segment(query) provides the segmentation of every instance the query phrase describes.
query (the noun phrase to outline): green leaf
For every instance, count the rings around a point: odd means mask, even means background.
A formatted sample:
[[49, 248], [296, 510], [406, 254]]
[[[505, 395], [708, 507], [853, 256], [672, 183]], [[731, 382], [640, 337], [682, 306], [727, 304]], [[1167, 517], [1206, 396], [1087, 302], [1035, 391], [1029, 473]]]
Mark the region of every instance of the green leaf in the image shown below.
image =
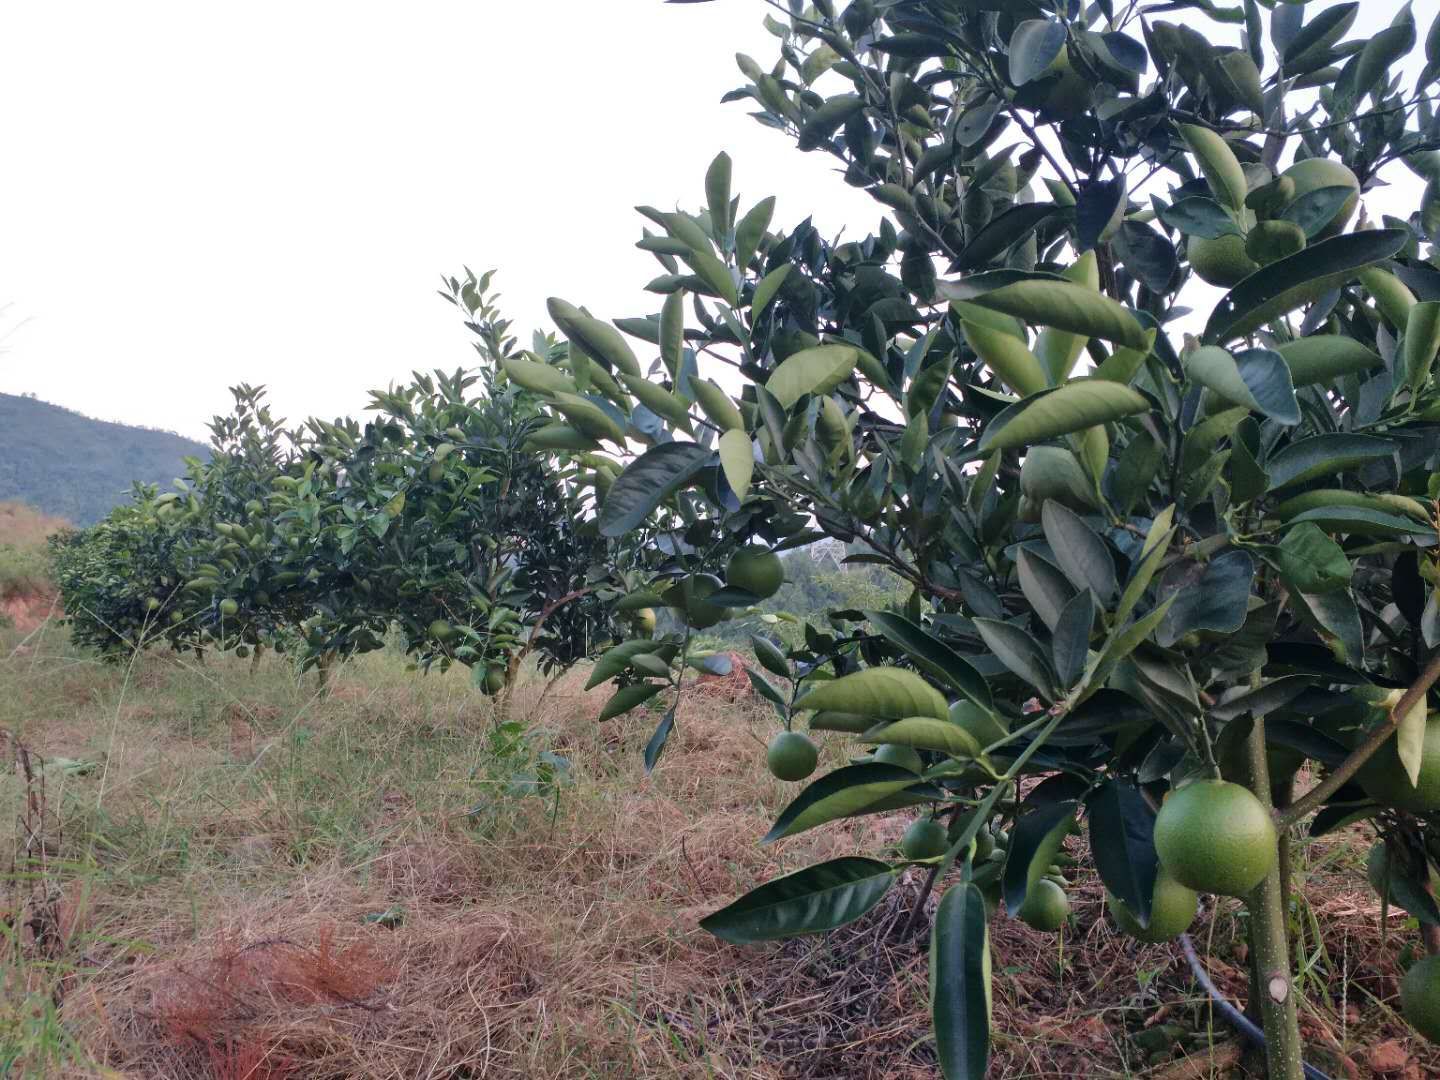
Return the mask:
[[1035, 612], [1052, 632], [1058, 624], [1062, 613], [1076, 595], [1077, 589], [1064, 574], [1047, 560], [1029, 549], [1021, 547], [1016, 556], [1017, 578], [1023, 594]]
[[1107, 605], [1116, 595], [1118, 588], [1114, 559], [1104, 540], [1091, 529], [1079, 515], [1055, 500], [1048, 500], [1042, 508], [1042, 529], [1059, 566], [1077, 589], [1090, 591], [1102, 605]]
[[1147, 639], [1168, 613], [1176, 597], [1172, 595], [1125, 630], [1112, 635], [1099, 655], [1093, 662], [1089, 682], [1092, 687], [1102, 686], [1116, 666], [1133, 652], [1141, 643]]
[[675, 718], [675, 713], [673, 708], [666, 712], [646, 745], [643, 756], [644, 766], [646, 773], [652, 772], [660, 757], [674, 728]]
[[1421, 537], [1434, 537], [1435, 529], [1398, 514], [1356, 506], [1332, 506], [1313, 509], [1296, 515], [1287, 522], [1287, 526], [1312, 524], [1326, 531], [1367, 536], [1394, 537], [1414, 536]]
[[667, 660], [672, 658], [676, 649], [674, 645], [646, 638], [627, 641], [614, 646], [599, 657], [584, 687], [587, 691], [617, 676], [630, 667], [632, 660], [637, 656], [658, 651]]
[[1232, 215], [1215, 200], [1201, 196], [1191, 196], [1177, 201], [1173, 204], [1158, 211], [1158, 216], [1165, 225], [1189, 237], [1213, 239], [1228, 235], [1237, 235], [1240, 231]]
[[894, 612], [868, 610], [863, 613], [872, 626], [891, 642], [901, 648], [914, 663], [933, 677], [949, 685], [974, 703], [988, 710], [992, 705], [991, 691], [984, 679], [969, 661], [919, 625]]
[[982, 748], [975, 735], [950, 720], [941, 720], [931, 717], [910, 717], [899, 721], [878, 725], [866, 731], [860, 741], [872, 745], [893, 744], [940, 752], [964, 760], [979, 757]]
[[602, 709], [597, 719], [599, 721], [606, 721], [636, 708], [664, 689], [664, 684], [644, 682], [621, 688], [613, 695]]
[[840, 768], [813, 782], [784, 809], [762, 841], [767, 844], [837, 819], [858, 814], [877, 803], [920, 783], [918, 775], [903, 767], [884, 763], [869, 762]]
[[1046, 72], [1066, 45], [1067, 35], [1065, 26], [1057, 21], [1045, 19], [1032, 19], [1019, 22], [1015, 27], [1008, 45], [1010, 82], [1017, 87], [1023, 86]]
[[713, 230], [717, 237], [723, 237], [729, 232], [731, 207], [730, 196], [732, 165], [729, 155], [722, 151], [713, 160], [707, 171], [705, 182], [708, 209]]
[[1292, 443], [1266, 460], [1265, 465], [1271, 477], [1270, 491], [1273, 491], [1328, 475], [1350, 472], [1365, 464], [1392, 458], [1397, 447], [1389, 440], [1372, 436], [1343, 433], [1326, 433], [1308, 437]]
[[1326, 334], [1314, 335], [1278, 345], [1277, 350], [1290, 368], [1293, 385], [1297, 387], [1316, 383], [1328, 384], [1340, 376], [1371, 371], [1381, 366], [1382, 360], [1380, 356], [1362, 343], [1346, 336]]
[[1076, 379], [1057, 389], [1033, 396], [1006, 408], [987, 425], [977, 447], [982, 454], [1025, 446], [1066, 435], [1150, 410], [1150, 403], [1144, 396], [1129, 387], [1103, 379], [1084, 378]]
[[1352, 574], [1352, 566], [1343, 549], [1316, 524], [1307, 521], [1288, 530], [1268, 559], [1291, 589], [1304, 593], [1321, 593], [1348, 587]]
[[1159, 864], [1153, 838], [1155, 815], [1139, 790], [1130, 782], [1109, 779], [1087, 799], [1088, 829], [1093, 861], [1104, 886], [1126, 906], [1143, 928], [1149, 926], [1154, 890]]
[[1149, 340], [1144, 329], [1127, 308], [1091, 289], [1069, 281], [1021, 280], [973, 297], [971, 303], [1015, 317], [1033, 325], [1049, 326], [1086, 337], [1097, 337], [1136, 349], [1147, 348]]
[[1336, 653], [1338, 659], [1356, 666], [1363, 660], [1364, 644], [1364, 632], [1358, 609], [1349, 591], [1339, 590], [1320, 594], [1292, 593], [1290, 599], [1295, 611], [1313, 627], [1322, 641]]
[[1222, 298], [1213, 310], [1202, 339], [1207, 343], [1218, 344], [1246, 335], [1356, 278], [1360, 270], [1400, 253], [1410, 236], [1408, 230], [1390, 229], [1350, 233], [1330, 238], [1268, 265], [1251, 274]]
[[985, 1080], [988, 1069], [990, 1019], [990, 964], [987, 915], [983, 895], [972, 882], [959, 882], [946, 891], [937, 910], [930, 945], [930, 981], [932, 1018], [940, 1067], [945, 1080]]
[[687, 405], [672, 393], [641, 376], [634, 376], [621, 372], [618, 377], [625, 387], [649, 409], [687, 434], [693, 431]]
[[1285, 425], [1299, 424], [1300, 414], [1289, 370], [1281, 354], [1267, 349], [1247, 349], [1234, 354], [1217, 346], [1201, 346], [1184, 359], [1186, 374], [1228, 402], [1260, 413]]
[[1035, 232], [1038, 227], [1059, 211], [1053, 203], [1023, 203], [1012, 207], [990, 220], [963, 248], [951, 267], [952, 272], [964, 272], [989, 265], [1018, 243]]
[[1004, 666], [1040, 694], [1053, 701], [1057, 696], [1054, 680], [1045, 651], [1026, 630], [1011, 623], [993, 619], [977, 618], [972, 622], [987, 647]]
[[1169, 647], [1188, 634], [1202, 629], [1227, 634], [1238, 630], [1245, 622], [1255, 571], [1254, 560], [1247, 552], [1230, 548], [1204, 563], [1184, 562], [1175, 564], [1166, 574], [1162, 582], [1162, 592], [1171, 594], [1174, 602], [1157, 636], [1158, 643], [1163, 647]]
[[620, 331], [606, 323], [587, 315], [579, 309], [561, 299], [552, 297], [547, 302], [547, 308], [553, 320], [568, 339], [578, 343], [587, 354], [600, 358], [610, 364], [613, 369], [635, 375], [641, 375], [639, 363]]
[[602, 535], [616, 537], [629, 533], [645, 521], [663, 501], [691, 482], [712, 459], [711, 451], [695, 443], [673, 442], [655, 446], [630, 463], [614, 482], [599, 511], [599, 528]]
[[1347, 185], [1336, 185], [1319, 188], [1308, 192], [1293, 201], [1281, 214], [1281, 219], [1295, 224], [1303, 230], [1308, 240], [1313, 238], [1331, 224], [1344, 204], [1355, 196], [1355, 189]]
[[809, 394], [828, 394], [852, 375], [859, 358], [859, 350], [852, 345], [826, 344], [801, 350], [788, 357], [772, 372], [765, 383], [765, 387], [785, 409], [791, 408], [803, 397]]
[[1076, 595], [1065, 608], [1053, 633], [1051, 645], [1054, 667], [1062, 687], [1072, 687], [1083, 673], [1088, 656], [1089, 642], [1095, 619], [1095, 605], [1093, 596], [1088, 590]]
[[775, 297], [791, 272], [793, 264], [785, 263], [766, 275], [757, 285], [752, 296], [751, 305], [751, 319], [752, 325], [763, 313]]
[[747, 268], [763, 241], [772, 218], [776, 203], [774, 196], [770, 196], [763, 199], [742, 217], [736, 227], [736, 265], [743, 270]]
[[978, 324], [967, 319], [963, 321], [962, 326], [966, 340], [984, 363], [1013, 391], [1023, 396], [1027, 396], [1043, 392], [1049, 384], [1044, 368], [1025, 342], [1006, 332]]
[[1409, 311], [1404, 339], [1404, 367], [1406, 384], [1417, 390], [1424, 387], [1428, 381], [1437, 354], [1440, 350], [1440, 301], [1423, 301], [1415, 304]]
[[801, 127], [797, 144], [803, 152], [816, 149], [829, 140], [845, 122], [864, 108], [864, 99], [854, 94], [843, 94], [828, 99], [812, 113]]
[[517, 356], [501, 357], [500, 366], [510, 380], [523, 388], [540, 393], [568, 392], [577, 394], [578, 388], [573, 378], [556, 367]]
[[718, 444], [718, 450], [724, 474], [737, 499], [743, 502], [749, 490], [755, 462], [750, 437], [744, 430], [731, 428], [721, 434]]
[[886, 666], [874, 666], [817, 685], [796, 701], [795, 709], [800, 710], [831, 711], [854, 713], [876, 718], [897, 720], [913, 716], [932, 716], [938, 719], [947, 719], [949, 714], [946, 699], [919, 675], [904, 669]]
[[1248, 190], [1247, 180], [1242, 166], [1224, 138], [1212, 130], [1195, 125], [1179, 125], [1179, 132], [1195, 156], [1217, 201], [1235, 211], [1243, 209]]
[[755, 635], [751, 635], [752, 648], [758, 661], [770, 672], [788, 680], [791, 675], [790, 666], [785, 656], [778, 647], [766, 638]]
[[662, 360], [673, 379], [678, 379], [683, 359], [684, 343], [684, 324], [685, 320], [684, 303], [685, 295], [683, 291], [676, 291], [667, 296], [662, 307], [660, 322], [659, 343]]
[[722, 299], [732, 308], [738, 306], [739, 296], [736, 283], [729, 270], [707, 246], [702, 249], [693, 249], [682, 257], [708, 289], [716, 296]]
[[1003, 887], [1006, 908], [1012, 916], [1017, 915], [1032, 887], [1043, 878], [1059, 853], [1066, 837], [1074, 831], [1077, 802], [1068, 800], [1044, 805], [1021, 814], [1015, 821], [1005, 864]]
[[749, 944], [832, 930], [856, 920], [872, 909], [885, 895], [897, 879], [898, 873], [882, 861], [859, 857], [844, 857], [816, 864], [764, 884], [700, 921], [700, 928], [732, 944]]

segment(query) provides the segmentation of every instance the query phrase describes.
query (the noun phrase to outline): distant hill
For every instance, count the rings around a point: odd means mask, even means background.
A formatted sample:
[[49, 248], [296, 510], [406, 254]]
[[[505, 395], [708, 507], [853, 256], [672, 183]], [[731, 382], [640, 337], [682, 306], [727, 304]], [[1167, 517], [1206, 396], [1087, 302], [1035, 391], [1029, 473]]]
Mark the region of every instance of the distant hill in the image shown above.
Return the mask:
[[0, 394], [0, 500], [16, 500], [79, 525], [92, 524], [121, 502], [133, 481], [153, 482], [166, 486], [185, 473], [185, 456], [209, 457], [208, 446], [172, 433], [95, 420], [31, 397]]

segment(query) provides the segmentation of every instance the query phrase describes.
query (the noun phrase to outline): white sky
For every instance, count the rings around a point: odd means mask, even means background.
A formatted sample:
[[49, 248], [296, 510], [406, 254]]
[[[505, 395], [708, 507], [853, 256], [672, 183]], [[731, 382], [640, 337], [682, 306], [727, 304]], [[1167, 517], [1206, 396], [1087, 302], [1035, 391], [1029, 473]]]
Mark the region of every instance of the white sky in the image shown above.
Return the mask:
[[[497, 267], [503, 307], [523, 337], [545, 321], [544, 298], [556, 294], [607, 317], [647, 314], [659, 306], [641, 287], [661, 269], [633, 246], [643, 224], [633, 205], [701, 205], [704, 169], [719, 149], [730, 151], [743, 207], [767, 194], [778, 195], [777, 223], [791, 225], [812, 212], [823, 231], [865, 235], [879, 221], [880, 207], [841, 181], [826, 154], [801, 155], [786, 136], [755, 124], [743, 102], [720, 106], [719, 96], [742, 82], [732, 54], [747, 51], [768, 67], [777, 53], [759, 0], [668, 6], [657, 0], [546, 0], [504, 5], [494, 0], [257, 0], [241, 5], [175, 0], [12, 3], [0, 10], [0, 100], [5, 101], [0, 199], [0, 392], [28, 393], [97, 417], [177, 430], [203, 439], [210, 414], [230, 408], [227, 387], [241, 381], [268, 385], [278, 413], [292, 419], [360, 413], [369, 389], [407, 378], [410, 370], [468, 366], [473, 355], [455, 311], [434, 294], [441, 273]], [[1399, 0], [1367, 0], [1353, 36], [1389, 23]], [[1414, 5], [1423, 40], [1437, 0]]]

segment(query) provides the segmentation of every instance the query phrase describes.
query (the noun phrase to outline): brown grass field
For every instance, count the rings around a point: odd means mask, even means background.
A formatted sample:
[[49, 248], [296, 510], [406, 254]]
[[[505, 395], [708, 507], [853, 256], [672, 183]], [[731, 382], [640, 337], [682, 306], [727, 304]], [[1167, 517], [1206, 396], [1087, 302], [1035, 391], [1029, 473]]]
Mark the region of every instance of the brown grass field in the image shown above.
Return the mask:
[[[897, 839], [905, 816], [856, 818], [762, 849], [757, 841], [794, 791], [762, 770], [774, 715], [746, 697], [694, 693], [656, 774], [646, 778], [639, 757], [654, 717], [594, 722], [606, 692], [583, 693], [578, 671], [545, 693], [533, 674], [516, 693], [516, 730], [498, 729], [490, 702], [469, 689], [464, 672], [419, 677], [386, 651], [340, 668], [327, 697], [272, 655], [252, 674], [246, 661], [180, 659], [158, 651], [112, 667], [75, 652], [53, 621], [29, 633], [0, 632], [0, 929], [0, 1076], [194, 1078], [826, 1078], [937, 1078], [926, 1013], [925, 940], [897, 934], [918, 892], [918, 873], [861, 923], [827, 936], [740, 950], [697, 930], [697, 919], [764, 878], [820, 858], [874, 850]], [[1172, 1080], [1249, 1075], [1230, 1033], [1214, 1021], [1176, 946], [1142, 947], [1119, 935], [1103, 912], [1102, 889], [1083, 863], [1072, 875], [1073, 918], [1064, 935], [1040, 935], [1001, 915], [993, 923], [996, 981], [994, 1078], [1152, 1076]], [[1309, 1058], [1336, 1078], [1440, 1076], [1440, 1055], [1424, 1048], [1394, 1013], [1399, 955], [1416, 936], [1394, 912], [1387, 933], [1359, 865], [1370, 840], [1359, 829], [1297, 848], [1304, 898], [1294, 915]], [[1218, 983], [1243, 998], [1243, 916], [1225, 900], [1196, 926], [1196, 943]], [[536, 789], [537, 755], [549, 750], [571, 762], [566, 784]], [[842, 762], [848, 748], [833, 735], [821, 765]]]

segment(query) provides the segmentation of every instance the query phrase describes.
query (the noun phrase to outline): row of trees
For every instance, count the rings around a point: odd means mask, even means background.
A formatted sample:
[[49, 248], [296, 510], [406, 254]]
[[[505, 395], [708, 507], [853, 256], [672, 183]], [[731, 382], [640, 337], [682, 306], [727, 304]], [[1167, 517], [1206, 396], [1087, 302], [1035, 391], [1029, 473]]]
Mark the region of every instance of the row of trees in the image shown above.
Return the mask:
[[[509, 682], [524, 655], [533, 651], [544, 669], [565, 668], [618, 636], [601, 598], [624, 591], [625, 583], [591, 519], [596, 476], [621, 470], [618, 462], [594, 454], [587, 465], [557, 469], [538, 453], [548, 422], [535, 395], [497, 377], [498, 366], [518, 352], [516, 340], [486, 294], [490, 277], [448, 278], [443, 296], [457, 306], [475, 335], [481, 363], [469, 372], [417, 374], [410, 383], [372, 394], [370, 421], [313, 419], [287, 431], [265, 405], [263, 389], [235, 387], [235, 410], [211, 423], [212, 452], [208, 460], [193, 459], [174, 491], [137, 484], [131, 500], [92, 528], [59, 536], [51, 543], [54, 573], [75, 640], [114, 658], [162, 641], [179, 650], [232, 650], [240, 656], [295, 649], [304, 670], [379, 648], [393, 628], [420, 666], [466, 664], [477, 687], [494, 694]], [[548, 358], [557, 348], [552, 340], [537, 337], [533, 347]]]
[[[1427, 705], [1440, 670], [1436, 499], [1440, 456], [1439, 130], [1432, 91], [1440, 75], [1440, 21], [1429, 29], [1419, 78], [1402, 75], [1420, 40], [1410, 7], [1373, 35], [1347, 38], [1361, 5], [1183, 0], [1156, 4], [1031, 0], [798, 0], [772, 4], [773, 63], [738, 57], [746, 83], [730, 95], [806, 152], [826, 154], [884, 209], [877, 229], [862, 240], [832, 241], [811, 222], [772, 232], [773, 201], [737, 198], [725, 154], [711, 164], [697, 211], [642, 209], [661, 307], [653, 317], [605, 322], [558, 300], [551, 305], [569, 353], [505, 363], [508, 377], [542, 396], [555, 417], [554, 444], [577, 454], [642, 445], [599, 503], [599, 533], [662, 558], [622, 607], [669, 602], [687, 616], [681, 633], [633, 638], [602, 657], [593, 681], [620, 678], [607, 716], [669, 693], [645, 757], [652, 768], [683, 715], [679, 678], [695, 635], [756, 600], [749, 568], [761, 555], [827, 537], [857, 545], [911, 588], [900, 610], [831, 609], [786, 650], [757, 639], [755, 686], [781, 721], [769, 764], [783, 780], [807, 780], [817, 763], [809, 732], [847, 732], [875, 752], [809, 782], [775, 821], [766, 843], [849, 816], [919, 808], [901, 851], [833, 859], [766, 883], [704, 920], [706, 929], [737, 944], [823, 931], [862, 917], [914, 865], [943, 887], [930, 939], [935, 1048], [947, 1078], [984, 1076], [990, 1038], [989, 904], [1049, 930], [1066, 918], [1056, 859], [1067, 836], [1085, 832], [1119, 926], [1148, 942], [1183, 933], [1203, 892], [1240, 898], [1249, 915], [1252, 1014], [1263, 1023], [1272, 1078], [1302, 1077], [1289, 925], [1303, 899], [1291, 874], [1291, 837], [1368, 820], [1379, 838], [1370, 874], [1382, 897], [1418, 918], [1428, 954], [1405, 976], [1403, 1008], [1417, 1029], [1440, 1040], [1440, 911], [1434, 891], [1440, 847], [1440, 730]], [[1427, 183], [1419, 204], [1369, 218], [1358, 206], [1386, 168], [1409, 168]], [[1196, 278], [1229, 290], [1204, 313], [1190, 309]], [[1305, 762], [1322, 779], [1302, 793], [1295, 776]]]

